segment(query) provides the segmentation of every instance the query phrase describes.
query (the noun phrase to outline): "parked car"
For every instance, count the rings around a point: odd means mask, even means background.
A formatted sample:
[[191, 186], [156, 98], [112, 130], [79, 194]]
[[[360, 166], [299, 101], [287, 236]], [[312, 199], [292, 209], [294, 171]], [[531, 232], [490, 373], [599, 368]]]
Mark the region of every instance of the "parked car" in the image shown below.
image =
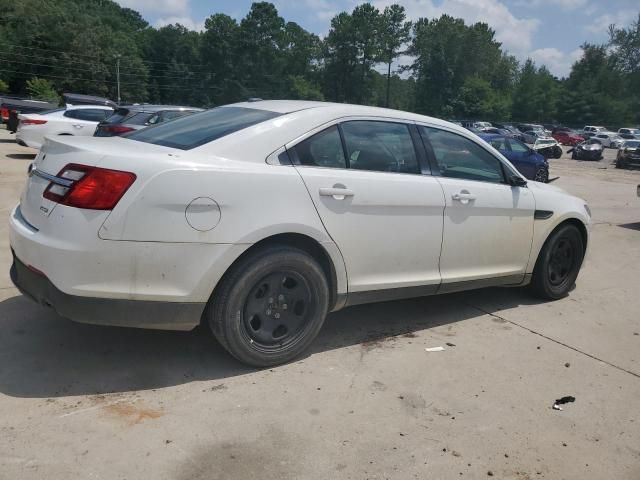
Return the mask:
[[71, 106], [67, 108], [62, 108], [36, 114], [19, 114], [19, 123], [16, 135], [17, 144], [37, 149], [41, 148], [46, 136], [52, 135], [91, 136], [99, 122], [110, 116], [114, 112], [111, 107], [96, 105], [84, 105], [80, 106]]
[[23, 293], [72, 320], [97, 324], [187, 330], [204, 323], [231, 354], [249, 366], [280, 365], [300, 355], [316, 337], [328, 312], [351, 305], [497, 285], [532, 285], [532, 290], [544, 299], [558, 299], [571, 292], [583, 260], [591, 221], [586, 202], [550, 185], [527, 181], [497, 150], [466, 130], [436, 118], [372, 107], [300, 101], [259, 101], [219, 107], [116, 138], [50, 137], [31, 167], [21, 202], [10, 215], [10, 243], [13, 254], [12, 280]]
[[640, 140], [626, 140], [618, 151], [615, 166], [619, 168], [640, 167]]
[[640, 129], [636, 128], [620, 128], [617, 133], [622, 138], [626, 140], [640, 140]]
[[28, 99], [28, 98], [12, 96], [4, 96], [0, 98], [0, 116], [3, 122], [7, 124], [7, 129], [14, 134], [17, 129], [18, 123], [18, 115], [22, 113], [38, 113], [51, 110], [57, 108], [57, 104], [49, 102]]
[[557, 159], [561, 158], [563, 152], [562, 148], [558, 142], [551, 137], [546, 138], [539, 138], [533, 143], [532, 149], [544, 156], [546, 158], [553, 158]]
[[107, 98], [103, 97], [82, 94], [68, 93], [63, 93], [63, 101], [67, 106], [74, 105], [101, 105], [110, 107], [115, 110], [118, 106], [117, 103]]
[[495, 127], [506, 130], [509, 132], [512, 137], [517, 139], [524, 142], [524, 138], [521, 132], [513, 125], [508, 124], [504, 124], [498, 125], [494, 124]]
[[617, 133], [613, 132], [602, 131], [598, 133], [591, 137], [592, 138], [599, 140], [603, 147], [608, 148], [616, 148], [616, 149], [620, 147], [624, 141]]
[[604, 148], [598, 139], [588, 139], [583, 142], [578, 144], [571, 149], [569, 149], [567, 153], [572, 153], [572, 159], [581, 160], [599, 160], [603, 158], [603, 154]]
[[523, 131], [522, 135], [524, 139], [524, 143], [533, 144], [539, 139], [544, 139], [549, 138], [543, 130], [528, 130], [524, 132]]
[[552, 137], [560, 143], [560, 144], [565, 145], [574, 146], [584, 141], [585, 139], [584, 137], [573, 132], [569, 129], [559, 129], [552, 132]]
[[99, 123], [95, 131], [94, 135], [98, 137], [102, 137], [119, 136], [137, 130], [141, 129], [187, 115], [202, 111], [202, 109], [191, 107], [160, 105], [153, 105], [143, 104], [141, 105], [133, 105], [123, 106], [116, 109], [112, 116]]
[[479, 136], [497, 150], [511, 162], [521, 174], [528, 179], [546, 183], [549, 178], [549, 165], [544, 156], [530, 148], [519, 140], [504, 135], [488, 134], [484, 134]]
[[600, 132], [602, 132], [607, 131], [606, 127], [600, 126], [592, 126], [588, 125], [583, 128], [582, 135], [586, 138], [590, 138]]

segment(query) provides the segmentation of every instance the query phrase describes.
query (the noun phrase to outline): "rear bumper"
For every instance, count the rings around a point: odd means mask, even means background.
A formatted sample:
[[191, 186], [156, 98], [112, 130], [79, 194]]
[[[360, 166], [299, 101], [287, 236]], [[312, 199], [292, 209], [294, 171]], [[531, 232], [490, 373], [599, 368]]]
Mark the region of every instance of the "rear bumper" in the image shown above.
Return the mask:
[[101, 325], [173, 330], [190, 330], [198, 325], [206, 304], [202, 303], [191, 303], [148, 301], [83, 297], [66, 294], [58, 289], [47, 277], [29, 268], [14, 255], [10, 273], [11, 279], [15, 285], [21, 292], [41, 305], [49, 307], [56, 311], [60, 316], [82, 323]]

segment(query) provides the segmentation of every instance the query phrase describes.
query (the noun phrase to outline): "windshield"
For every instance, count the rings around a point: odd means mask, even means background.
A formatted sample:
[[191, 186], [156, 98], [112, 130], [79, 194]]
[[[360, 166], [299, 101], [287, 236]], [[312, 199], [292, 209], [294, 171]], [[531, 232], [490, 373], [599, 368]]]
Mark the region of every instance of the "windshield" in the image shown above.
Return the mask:
[[624, 143], [625, 148], [638, 148], [640, 145], [640, 141], [628, 141]]
[[189, 150], [230, 134], [282, 115], [278, 113], [264, 110], [237, 107], [219, 107], [204, 112], [180, 118], [175, 120], [126, 135], [128, 139], [185, 150]]

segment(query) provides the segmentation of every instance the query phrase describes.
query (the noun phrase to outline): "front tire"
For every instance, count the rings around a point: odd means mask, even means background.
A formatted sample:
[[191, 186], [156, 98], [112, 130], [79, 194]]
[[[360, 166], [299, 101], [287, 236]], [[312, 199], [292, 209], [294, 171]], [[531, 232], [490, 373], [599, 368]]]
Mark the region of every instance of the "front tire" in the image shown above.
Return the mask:
[[246, 257], [225, 276], [211, 300], [206, 316], [213, 334], [223, 347], [241, 362], [254, 367], [267, 367], [285, 363], [299, 356], [316, 337], [323, 324], [329, 308], [329, 287], [322, 268], [310, 255], [298, 249], [284, 246], [272, 246], [259, 251]]
[[532, 289], [537, 296], [549, 300], [556, 300], [565, 297], [574, 285], [580, 269], [584, 255], [584, 243], [580, 232], [577, 227], [571, 224], [564, 224], [555, 229], [545, 243], [539, 255], [534, 269], [532, 281]]
[[539, 182], [543, 183], [547, 183], [549, 178], [549, 174], [548, 169], [544, 167], [540, 167], [536, 172], [533, 180]]

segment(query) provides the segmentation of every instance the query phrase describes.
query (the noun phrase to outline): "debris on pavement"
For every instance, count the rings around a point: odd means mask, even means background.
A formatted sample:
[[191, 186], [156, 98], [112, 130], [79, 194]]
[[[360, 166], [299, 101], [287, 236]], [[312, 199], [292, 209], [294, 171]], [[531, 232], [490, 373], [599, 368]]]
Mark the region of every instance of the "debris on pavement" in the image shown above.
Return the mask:
[[446, 345], [450, 347], [455, 347], [456, 345], [450, 342], [447, 342]]
[[571, 367], [570, 366], [570, 363], [568, 362], [563, 365], [567, 368]]
[[445, 348], [441, 346], [437, 346], [439, 347], [433, 347], [425, 348], [425, 351], [428, 352], [440, 352], [445, 350]]
[[575, 397], [571, 396], [566, 396], [559, 399], [555, 400], [553, 407], [554, 410], [558, 410], [562, 411], [563, 410], [561, 406], [559, 405], [563, 405], [563, 404], [575, 402]]

